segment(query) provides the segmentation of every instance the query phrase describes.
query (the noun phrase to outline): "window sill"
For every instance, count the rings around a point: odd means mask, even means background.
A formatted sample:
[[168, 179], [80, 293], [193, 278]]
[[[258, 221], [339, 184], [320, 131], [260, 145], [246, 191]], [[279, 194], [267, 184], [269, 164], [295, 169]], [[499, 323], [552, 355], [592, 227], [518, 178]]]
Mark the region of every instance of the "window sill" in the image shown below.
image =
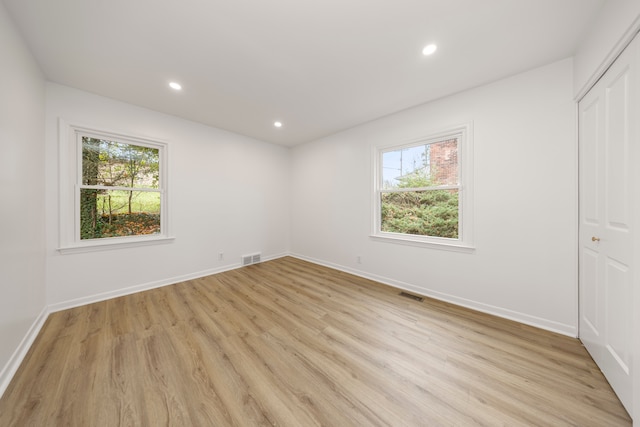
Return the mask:
[[143, 246], [164, 244], [171, 243], [176, 237], [158, 236], [157, 236], [143, 238], [137, 237], [122, 237], [110, 238], [104, 241], [97, 240], [91, 240], [85, 241], [72, 245], [58, 248], [58, 251], [62, 254], [69, 254], [91, 252]]
[[382, 242], [400, 244], [419, 247], [442, 250], [452, 251], [464, 253], [474, 253], [476, 248], [468, 244], [459, 241], [453, 242], [441, 241], [428, 241], [417, 238], [414, 238], [398, 234], [372, 234], [369, 238]]

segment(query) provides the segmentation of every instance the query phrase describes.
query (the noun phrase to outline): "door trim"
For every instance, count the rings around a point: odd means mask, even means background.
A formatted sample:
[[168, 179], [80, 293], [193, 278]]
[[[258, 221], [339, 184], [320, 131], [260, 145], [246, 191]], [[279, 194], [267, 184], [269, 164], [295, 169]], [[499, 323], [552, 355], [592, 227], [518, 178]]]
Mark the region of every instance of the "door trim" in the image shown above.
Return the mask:
[[638, 16], [627, 30], [613, 47], [595, 71], [575, 96], [576, 106], [597, 83], [617, 59], [633, 40], [636, 35], [640, 33], [640, 16]]

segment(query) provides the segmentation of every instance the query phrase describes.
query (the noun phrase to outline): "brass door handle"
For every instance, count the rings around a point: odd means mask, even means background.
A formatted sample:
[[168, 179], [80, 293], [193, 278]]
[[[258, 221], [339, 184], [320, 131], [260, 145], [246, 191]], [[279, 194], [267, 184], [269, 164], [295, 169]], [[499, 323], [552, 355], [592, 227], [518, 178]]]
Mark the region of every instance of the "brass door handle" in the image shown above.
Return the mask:
[[598, 237], [593, 236], [591, 239], [593, 242], [599, 242], [600, 240], [600, 238]]

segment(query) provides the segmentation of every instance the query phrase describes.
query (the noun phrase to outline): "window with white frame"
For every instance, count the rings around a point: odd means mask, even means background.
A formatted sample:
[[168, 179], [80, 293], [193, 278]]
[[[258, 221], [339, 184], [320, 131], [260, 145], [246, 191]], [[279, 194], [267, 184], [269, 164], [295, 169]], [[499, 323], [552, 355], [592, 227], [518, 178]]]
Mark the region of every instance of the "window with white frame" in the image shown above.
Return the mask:
[[456, 248], [472, 248], [472, 178], [471, 125], [463, 125], [409, 142], [403, 144], [376, 148], [375, 159], [375, 208], [373, 237], [391, 239], [402, 242], [432, 246], [444, 246]]
[[61, 251], [103, 247], [116, 245], [147, 244], [168, 239], [166, 187], [166, 165], [167, 147], [165, 143], [86, 128], [60, 124], [65, 129], [61, 137], [60, 187], [61, 203]]

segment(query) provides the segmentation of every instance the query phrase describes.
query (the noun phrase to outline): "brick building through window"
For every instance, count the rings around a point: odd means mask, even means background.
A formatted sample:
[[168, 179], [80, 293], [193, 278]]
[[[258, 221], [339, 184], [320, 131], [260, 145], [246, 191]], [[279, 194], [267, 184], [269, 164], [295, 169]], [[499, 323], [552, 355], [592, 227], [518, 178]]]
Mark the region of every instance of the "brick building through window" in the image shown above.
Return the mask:
[[459, 180], [458, 167], [458, 139], [452, 139], [444, 141], [430, 144], [429, 149], [429, 168], [430, 176], [435, 185], [457, 185]]

